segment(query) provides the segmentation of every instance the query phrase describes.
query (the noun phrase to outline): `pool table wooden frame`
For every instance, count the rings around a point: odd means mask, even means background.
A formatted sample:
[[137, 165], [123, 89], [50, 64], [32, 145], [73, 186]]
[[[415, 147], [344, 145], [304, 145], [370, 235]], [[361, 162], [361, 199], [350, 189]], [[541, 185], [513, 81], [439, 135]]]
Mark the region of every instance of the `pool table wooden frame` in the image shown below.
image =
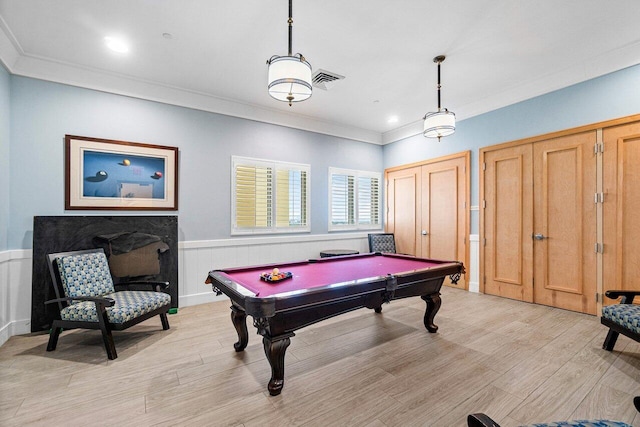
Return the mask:
[[[389, 264], [390, 274], [363, 278], [354, 277], [349, 281], [327, 284], [306, 289], [303, 283], [298, 290], [260, 297], [233, 277], [242, 274], [255, 271], [256, 278], [263, 271], [270, 271], [275, 265], [235, 268], [210, 271], [206, 281], [218, 295], [223, 293], [231, 299], [231, 319], [238, 335], [238, 341], [233, 345], [237, 352], [243, 351], [248, 344], [247, 315], [253, 316], [253, 326], [263, 338], [264, 351], [272, 369], [272, 376], [267, 388], [271, 395], [279, 395], [284, 385], [284, 365], [285, 353], [296, 330], [343, 313], [366, 307], [380, 314], [383, 303], [400, 298], [419, 296], [427, 303], [423, 321], [428, 332], [435, 333], [438, 328], [433, 321], [441, 305], [440, 290], [445, 277], [450, 275], [455, 282], [465, 272], [462, 262], [424, 259], [394, 254], [371, 253], [327, 258], [291, 263], [281, 263], [288, 269], [304, 268], [312, 264], [314, 269], [348, 268], [350, 263], [365, 262], [367, 257], [381, 257], [375, 260]], [[408, 262], [417, 262], [425, 267], [406, 271], [393, 271], [395, 261], [400, 262], [404, 259]]]

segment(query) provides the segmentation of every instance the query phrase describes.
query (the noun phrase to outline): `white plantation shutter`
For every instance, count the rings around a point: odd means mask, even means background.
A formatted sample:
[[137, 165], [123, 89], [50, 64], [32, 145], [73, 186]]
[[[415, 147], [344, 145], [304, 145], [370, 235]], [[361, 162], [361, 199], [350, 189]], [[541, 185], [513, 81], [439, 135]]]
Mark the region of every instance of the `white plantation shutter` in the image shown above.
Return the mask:
[[307, 171], [287, 168], [282, 168], [279, 166], [277, 172], [277, 200], [276, 207], [277, 213], [276, 217], [277, 227], [304, 227], [308, 226], [307, 204]]
[[380, 185], [381, 177], [380, 173], [329, 168], [329, 230], [368, 229], [380, 229]]
[[331, 219], [331, 225], [355, 225], [355, 181], [354, 177], [349, 175], [336, 173], [330, 175]]
[[310, 231], [309, 220], [309, 165], [303, 165], [281, 162], [238, 157], [234, 156], [232, 160], [232, 171], [234, 187], [232, 206], [233, 234], [299, 231]]
[[240, 228], [266, 228], [272, 226], [272, 197], [273, 193], [272, 188], [272, 169], [267, 167], [263, 167], [251, 165], [238, 165], [235, 169], [235, 188], [236, 226]]
[[379, 190], [380, 182], [379, 177], [361, 176], [358, 179], [358, 224], [367, 226], [380, 225], [380, 194]]

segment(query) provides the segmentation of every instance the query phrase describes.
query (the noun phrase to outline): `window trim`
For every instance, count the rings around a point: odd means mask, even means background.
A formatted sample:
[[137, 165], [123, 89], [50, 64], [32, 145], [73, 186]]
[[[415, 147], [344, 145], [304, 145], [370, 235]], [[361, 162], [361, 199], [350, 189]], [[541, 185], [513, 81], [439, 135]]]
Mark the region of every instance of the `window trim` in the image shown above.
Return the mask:
[[[333, 167], [329, 167], [328, 176], [328, 231], [343, 231], [366, 230], [382, 230], [382, 174], [378, 172], [357, 170]], [[354, 177], [354, 190], [355, 215], [354, 224], [333, 224], [332, 208], [333, 202], [332, 179], [334, 175], [345, 175]], [[359, 179], [364, 177], [376, 178], [379, 184], [378, 201], [378, 224], [361, 225], [359, 219]]]
[[[311, 165], [305, 164], [247, 157], [241, 156], [231, 156], [231, 235], [240, 235], [298, 233], [309, 233], [311, 230], [311, 212], [310, 208], [311, 192]], [[237, 166], [247, 166], [272, 167], [273, 192], [272, 197], [272, 225], [269, 227], [238, 227], [236, 215], [236, 170]], [[287, 227], [277, 226], [277, 170], [291, 170], [302, 171], [306, 173], [306, 199], [304, 202], [304, 208], [306, 211], [306, 225], [302, 226], [291, 226]]]

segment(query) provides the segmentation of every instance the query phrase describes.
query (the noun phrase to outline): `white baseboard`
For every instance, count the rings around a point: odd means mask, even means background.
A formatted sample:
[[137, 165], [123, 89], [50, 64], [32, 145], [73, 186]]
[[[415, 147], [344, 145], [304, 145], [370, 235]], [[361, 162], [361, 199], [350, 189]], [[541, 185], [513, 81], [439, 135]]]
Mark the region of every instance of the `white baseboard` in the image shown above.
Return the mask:
[[7, 342], [10, 336], [9, 331], [10, 324], [8, 324], [0, 328], [0, 346], [1, 346], [6, 342]]
[[471, 292], [479, 293], [479, 282], [469, 282], [468, 285], [468, 291]]
[[30, 320], [27, 319], [23, 320], [19, 320], [8, 323], [4, 327], [0, 328], [0, 346], [7, 342], [10, 337], [16, 335], [26, 334], [30, 333]]
[[209, 292], [197, 294], [188, 295], [184, 295], [179, 297], [179, 307], [184, 307], [202, 304], [229, 299], [224, 295], [217, 296], [213, 291], [209, 291]]

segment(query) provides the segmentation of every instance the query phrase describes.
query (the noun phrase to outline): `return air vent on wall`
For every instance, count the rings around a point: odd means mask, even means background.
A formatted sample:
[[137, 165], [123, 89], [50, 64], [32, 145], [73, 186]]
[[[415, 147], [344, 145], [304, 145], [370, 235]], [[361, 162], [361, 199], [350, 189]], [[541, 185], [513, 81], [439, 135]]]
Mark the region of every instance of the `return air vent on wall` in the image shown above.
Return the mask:
[[312, 80], [313, 86], [325, 90], [329, 90], [337, 81], [346, 78], [343, 76], [335, 73], [320, 69], [319, 69], [314, 72]]

